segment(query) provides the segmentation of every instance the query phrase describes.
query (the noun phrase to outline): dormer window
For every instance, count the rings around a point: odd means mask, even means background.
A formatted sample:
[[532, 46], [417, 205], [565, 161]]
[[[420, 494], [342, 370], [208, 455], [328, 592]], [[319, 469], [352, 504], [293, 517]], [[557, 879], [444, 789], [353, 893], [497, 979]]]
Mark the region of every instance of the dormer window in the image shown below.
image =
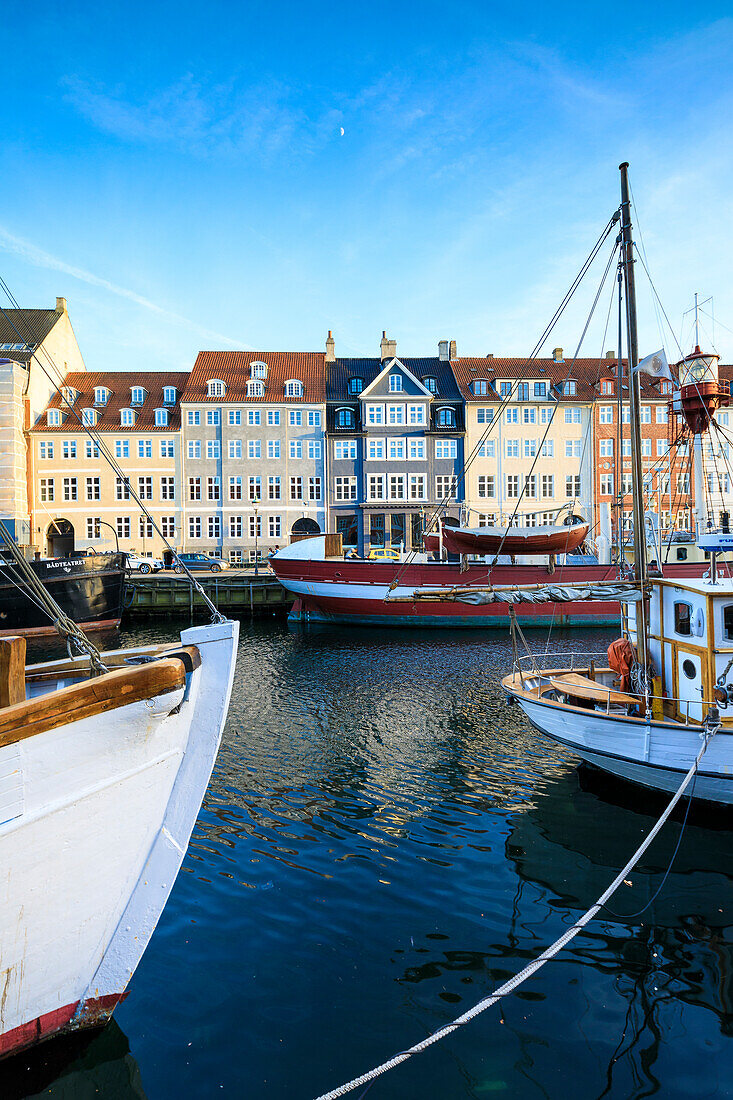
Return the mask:
[[128, 427], [134, 426], [136, 421], [136, 411], [132, 408], [123, 408], [120, 413], [120, 420], [121, 426]]
[[520, 382], [517, 386], [517, 392], [516, 399], [520, 401], [525, 401], [529, 400], [529, 383], [524, 382]]
[[131, 406], [140, 406], [144, 404], [147, 394], [146, 390], [142, 387], [135, 386], [131, 388]]
[[303, 385], [301, 381], [292, 379], [286, 381], [284, 385], [285, 397], [299, 397], [303, 396]]
[[540, 382], [534, 382], [534, 398], [547, 398], [547, 384], [544, 380]]
[[60, 426], [62, 422], [62, 417], [60, 409], [49, 409], [47, 413], [47, 422], [48, 426]]
[[[490, 382], [486, 379], [475, 379], [471, 384], [472, 393], [476, 396], [486, 396], [490, 394]], [[506, 383], [502, 383], [502, 387], [507, 384]]]
[[427, 376], [422, 379], [422, 382], [426, 389], [430, 392], [435, 395], [438, 393], [438, 389], [437, 380], [434, 376]]
[[348, 382], [348, 393], [353, 396], [357, 396], [362, 393], [364, 386], [364, 379], [357, 377], [351, 377]]
[[663, 394], [671, 394], [673, 389], [673, 385], [671, 381], [667, 380], [662, 380], [660, 384], [660, 392]]
[[247, 383], [247, 397], [263, 397], [265, 394], [265, 387], [264, 382], [257, 380], [249, 380]]
[[353, 409], [346, 407], [337, 410], [336, 413], [335, 423], [337, 428], [348, 429], [353, 429], [355, 426], [355, 414]]
[[163, 400], [165, 405], [175, 405], [177, 398], [177, 388], [168, 386], [163, 388]]
[[401, 374], [391, 374], [389, 377], [389, 389], [391, 393], [399, 393], [403, 391], [403, 380]]
[[455, 410], [450, 407], [443, 407], [438, 409], [436, 415], [436, 423], [442, 427], [455, 427]]
[[267, 364], [261, 361], [255, 361], [250, 363], [251, 377], [253, 379], [260, 379], [265, 380], [267, 377], [268, 369]]
[[601, 386], [601, 390], [602, 394], [607, 395], [613, 395], [615, 388], [614, 382], [611, 380], [603, 380]]
[[156, 408], [154, 416], [154, 420], [155, 426], [164, 427], [168, 427], [169, 417], [168, 409], [164, 408]]
[[562, 394], [565, 396], [576, 396], [577, 386], [575, 379], [564, 380], [562, 384]]
[[78, 396], [78, 392], [72, 387], [65, 386], [60, 389], [64, 400], [67, 405], [73, 406]]
[[223, 398], [226, 393], [226, 384], [221, 380], [214, 379], [207, 381], [207, 396], [210, 398]]
[[95, 387], [94, 394], [94, 401], [96, 405], [105, 406], [108, 402], [110, 396], [110, 392], [106, 387], [100, 386], [102, 387]]
[[82, 423], [87, 426], [95, 426], [98, 420], [99, 416], [98, 411], [92, 408], [84, 408], [82, 411]]

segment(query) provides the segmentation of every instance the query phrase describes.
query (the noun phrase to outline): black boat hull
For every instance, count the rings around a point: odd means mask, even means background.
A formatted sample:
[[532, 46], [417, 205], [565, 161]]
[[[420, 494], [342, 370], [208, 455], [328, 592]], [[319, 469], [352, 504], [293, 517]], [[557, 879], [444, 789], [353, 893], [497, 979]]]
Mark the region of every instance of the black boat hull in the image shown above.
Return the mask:
[[[89, 628], [105, 628], [118, 626], [122, 614], [124, 595], [126, 554], [108, 555], [74, 555], [68, 558], [46, 559], [29, 563], [49, 593], [68, 616], [81, 626]], [[50, 635], [56, 632], [47, 612], [36, 604], [12, 564], [0, 564], [0, 636], [15, 635]]]

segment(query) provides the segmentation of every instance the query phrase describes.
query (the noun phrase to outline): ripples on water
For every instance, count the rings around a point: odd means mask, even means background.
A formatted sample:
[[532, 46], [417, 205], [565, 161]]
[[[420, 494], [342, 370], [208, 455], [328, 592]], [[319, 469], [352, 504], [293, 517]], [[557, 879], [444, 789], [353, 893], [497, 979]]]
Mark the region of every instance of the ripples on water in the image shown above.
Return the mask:
[[[283, 624], [243, 625], [236, 684], [225, 740], [181, 876], [114, 1025], [59, 1070], [37, 1053], [22, 1068], [50, 1096], [307, 1098], [350, 1079], [464, 1012], [534, 957], [597, 898], [654, 821], [663, 802], [579, 773], [574, 759], [539, 736], [504, 700], [498, 682], [512, 661], [505, 635], [358, 631], [291, 634]], [[727, 1096], [731, 1021], [731, 821], [695, 811], [665, 890], [640, 919], [597, 919], [565, 952], [511, 998], [373, 1085], [368, 1098], [542, 1097]], [[621, 914], [640, 910], [658, 886], [680, 832], [672, 823], [611, 905]], [[555, 648], [597, 650], [613, 635], [579, 630], [559, 637]], [[140, 629], [123, 642], [162, 640], [164, 633]]]

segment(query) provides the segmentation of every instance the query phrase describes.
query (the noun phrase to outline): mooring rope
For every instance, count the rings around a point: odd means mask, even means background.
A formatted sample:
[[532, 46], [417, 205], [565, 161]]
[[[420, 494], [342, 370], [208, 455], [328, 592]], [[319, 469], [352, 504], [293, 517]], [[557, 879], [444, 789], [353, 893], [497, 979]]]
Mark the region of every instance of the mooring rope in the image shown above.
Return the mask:
[[621, 885], [657, 836], [689, 785], [697, 773], [698, 767], [711, 739], [720, 727], [720, 721], [708, 715], [701, 729], [702, 746], [680, 786], [657, 822], [626, 864], [599, 899], [545, 951], [517, 974], [487, 997], [450, 1023], [442, 1027], [408, 1049], [401, 1052], [378, 1066], [345, 1084], [318, 1096], [315, 1100], [336, 1100], [359, 1087], [365, 1085], [419, 1053], [463, 1026], [505, 996], [513, 992], [563, 949], [598, 913]]

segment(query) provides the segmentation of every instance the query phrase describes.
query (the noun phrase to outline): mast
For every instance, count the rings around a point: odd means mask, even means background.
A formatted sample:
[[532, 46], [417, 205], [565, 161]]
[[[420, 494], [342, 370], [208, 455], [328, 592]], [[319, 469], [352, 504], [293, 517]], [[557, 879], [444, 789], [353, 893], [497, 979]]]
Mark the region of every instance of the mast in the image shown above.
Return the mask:
[[[644, 586], [647, 581], [647, 563], [641, 449], [640, 402], [640, 383], [638, 370], [638, 346], [633, 247], [628, 180], [628, 161], [619, 165], [621, 176], [621, 251], [624, 275], [627, 327], [628, 369], [631, 425], [633, 526], [634, 536], [634, 569], [636, 582]], [[643, 598], [637, 606], [637, 644], [640, 662], [643, 668], [647, 667], [647, 603]]]

